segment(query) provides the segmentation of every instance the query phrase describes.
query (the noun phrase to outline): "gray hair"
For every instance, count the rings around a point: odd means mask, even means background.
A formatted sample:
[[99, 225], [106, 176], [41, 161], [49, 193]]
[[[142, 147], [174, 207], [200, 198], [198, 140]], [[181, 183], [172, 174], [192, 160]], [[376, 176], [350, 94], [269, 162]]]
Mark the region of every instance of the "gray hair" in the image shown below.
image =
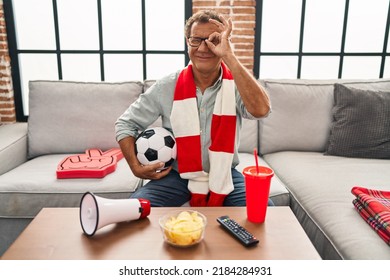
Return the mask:
[[208, 23], [210, 19], [213, 19], [218, 21], [222, 23], [221, 19], [220, 18], [221, 14], [213, 10], [202, 10], [192, 15], [186, 22], [184, 32], [186, 38], [190, 37], [191, 29], [193, 24], [198, 22], [201, 23]]

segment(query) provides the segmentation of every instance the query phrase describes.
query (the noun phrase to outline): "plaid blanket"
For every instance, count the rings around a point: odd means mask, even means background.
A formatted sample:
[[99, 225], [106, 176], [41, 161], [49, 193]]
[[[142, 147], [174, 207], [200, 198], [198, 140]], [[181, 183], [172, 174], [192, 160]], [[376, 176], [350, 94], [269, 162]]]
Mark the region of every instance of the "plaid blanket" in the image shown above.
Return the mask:
[[353, 201], [353, 205], [357, 210], [362, 218], [367, 222], [388, 245], [390, 245], [390, 191], [384, 191], [369, 189], [362, 187], [356, 186], [350, 191], [357, 197]]

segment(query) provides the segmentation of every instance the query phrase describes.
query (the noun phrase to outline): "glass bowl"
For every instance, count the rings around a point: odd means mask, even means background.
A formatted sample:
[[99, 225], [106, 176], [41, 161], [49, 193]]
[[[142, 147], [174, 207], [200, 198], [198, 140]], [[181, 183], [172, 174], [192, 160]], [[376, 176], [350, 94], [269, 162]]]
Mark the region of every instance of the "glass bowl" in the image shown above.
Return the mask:
[[178, 210], [167, 213], [159, 219], [159, 223], [162, 233], [164, 239], [168, 244], [179, 247], [187, 247], [192, 246], [199, 243], [204, 239], [205, 229], [207, 222], [207, 218], [201, 213], [197, 211], [191, 210]]

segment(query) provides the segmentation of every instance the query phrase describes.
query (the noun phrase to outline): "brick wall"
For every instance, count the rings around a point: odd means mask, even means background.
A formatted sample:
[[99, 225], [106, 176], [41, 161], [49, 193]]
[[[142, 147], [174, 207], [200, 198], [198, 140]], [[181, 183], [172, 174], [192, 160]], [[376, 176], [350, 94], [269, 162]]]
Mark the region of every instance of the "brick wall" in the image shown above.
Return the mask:
[[0, 0], [0, 124], [11, 123], [16, 122], [16, 115], [15, 110], [13, 89], [12, 85], [11, 70], [7, 39], [5, 22], [4, 18], [3, 1]]
[[256, 0], [217, 0], [213, 1], [209, 0], [193, 0], [193, 13], [203, 9], [214, 9], [227, 16], [232, 18], [233, 22], [232, 42], [233, 44], [235, 53], [243, 65], [253, 73], [254, 60], [255, 24], [255, 12]]
[[[193, 12], [203, 9], [215, 9], [227, 16], [232, 18], [234, 25], [234, 29], [232, 33], [232, 41], [235, 52], [239, 59], [247, 69], [253, 72], [254, 43], [255, 23], [255, 12], [256, 0], [193, 0]], [[0, 124], [8, 123], [12, 123], [16, 121], [15, 107], [14, 103], [10, 61], [8, 50], [6, 30], [3, 7], [3, 1], [0, 0]]]

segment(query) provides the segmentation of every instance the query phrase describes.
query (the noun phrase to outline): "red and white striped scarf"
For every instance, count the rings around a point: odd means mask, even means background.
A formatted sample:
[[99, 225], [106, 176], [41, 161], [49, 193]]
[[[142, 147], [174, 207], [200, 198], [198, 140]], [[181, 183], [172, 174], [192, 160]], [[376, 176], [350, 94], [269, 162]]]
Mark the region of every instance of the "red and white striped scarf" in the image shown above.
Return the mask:
[[188, 187], [191, 193], [190, 206], [222, 206], [225, 198], [234, 188], [232, 180], [231, 169], [234, 153], [236, 126], [236, 112], [235, 87], [232, 75], [228, 68], [222, 62], [222, 85], [216, 96], [211, 124], [211, 143], [209, 150], [210, 169], [208, 174], [203, 170], [201, 148], [200, 126], [197, 102], [196, 97], [196, 86], [194, 80], [191, 63], [180, 74], [177, 81], [174, 96], [174, 100], [171, 115], [171, 122], [172, 128], [177, 144], [177, 155], [178, 169], [181, 177], [189, 180]]

